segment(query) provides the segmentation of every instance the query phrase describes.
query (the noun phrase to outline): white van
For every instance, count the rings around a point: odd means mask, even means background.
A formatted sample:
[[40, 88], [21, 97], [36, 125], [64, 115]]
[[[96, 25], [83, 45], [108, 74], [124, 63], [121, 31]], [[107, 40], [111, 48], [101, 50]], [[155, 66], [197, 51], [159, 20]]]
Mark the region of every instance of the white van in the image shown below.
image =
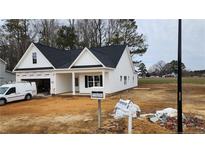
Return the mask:
[[31, 98], [37, 94], [36, 83], [34, 82], [20, 82], [22, 83], [17, 83], [7, 84], [0, 86], [0, 105], [3, 104], [5, 104], [9, 102], [20, 100], [28, 100], [33, 99]]

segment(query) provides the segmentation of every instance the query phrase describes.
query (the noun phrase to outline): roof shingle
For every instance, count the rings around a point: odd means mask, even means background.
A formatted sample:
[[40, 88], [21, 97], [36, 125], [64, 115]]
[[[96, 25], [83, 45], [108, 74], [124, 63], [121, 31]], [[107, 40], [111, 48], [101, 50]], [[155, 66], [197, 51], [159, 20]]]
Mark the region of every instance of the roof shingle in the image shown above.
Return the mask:
[[[78, 56], [83, 50], [83, 49], [64, 50], [50, 47], [39, 43], [34, 43], [34, 44], [42, 53], [49, 61], [55, 68], [69, 68], [70, 66], [75, 60]], [[95, 55], [97, 59], [101, 61], [101, 63], [107, 67], [116, 68], [117, 65], [125, 49], [126, 45], [115, 45], [111, 46], [102, 47], [94, 48], [90, 48], [89, 50]]]

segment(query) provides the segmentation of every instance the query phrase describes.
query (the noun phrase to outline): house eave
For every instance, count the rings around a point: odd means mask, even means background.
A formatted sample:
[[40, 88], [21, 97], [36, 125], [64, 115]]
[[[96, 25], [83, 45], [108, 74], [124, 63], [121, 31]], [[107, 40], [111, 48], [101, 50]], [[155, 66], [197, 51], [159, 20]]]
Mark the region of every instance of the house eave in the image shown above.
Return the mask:
[[43, 71], [54, 70], [54, 68], [52, 67], [42, 67], [38, 68], [19, 68], [14, 70], [13, 72], [24, 72], [37, 71]]
[[104, 67], [106, 68], [102, 67], [94, 67], [92, 68], [73, 68], [69, 69], [65, 68], [53, 69], [54, 68], [50, 69], [44, 69], [46, 68], [42, 69], [30, 69], [16, 70], [12, 71], [15, 73], [32, 72], [38, 72], [36, 71], [41, 72], [45, 72], [43, 71], [49, 72], [47, 71], [57, 72], [62, 71], [70, 73], [72, 72], [79, 71], [77, 72], [82, 71], [94, 71], [94, 72], [98, 70], [113, 70], [116, 68]]
[[102, 68], [104, 66], [102, 65], [78, 65], [76, 66], [72, 66], [71, 69], [76, 68], [100, 68], [98, 67]]

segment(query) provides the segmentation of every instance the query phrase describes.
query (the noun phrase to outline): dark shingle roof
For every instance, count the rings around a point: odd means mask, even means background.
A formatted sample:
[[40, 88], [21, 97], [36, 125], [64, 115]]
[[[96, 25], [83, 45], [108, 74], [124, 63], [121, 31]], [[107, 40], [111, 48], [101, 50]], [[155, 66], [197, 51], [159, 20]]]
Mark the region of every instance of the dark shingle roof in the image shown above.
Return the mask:
[[112, 45], [114, 46], [109, 46], [97, 48], [91, 48], [89, 49], [103, 64], [107, 67], [117, 68], [116, 67], [125, 49], [126, 45]]
[[[82, 51], [84, 49], [65, 50], [54, 48], [38, 43], [34, 43], [35, 45], [49, 61], [55, 68], [69, 68], [70, 66]], [[115, 68], [117, 65], [119, 61], [126, 46], [124, 45], [113, 45], [115, 46], [110, 46], [95, 48], [91, 48], [89, 49], [106, 67], [110, 67]]]
[[72, 63], [78, 56], [82, 50], [81, 49], [71, 50], [65, 50], [54, 48], [40, 44], [41, 43], [34, 43], [35, 45], [49, 61], [55, 68], [68, 68]]

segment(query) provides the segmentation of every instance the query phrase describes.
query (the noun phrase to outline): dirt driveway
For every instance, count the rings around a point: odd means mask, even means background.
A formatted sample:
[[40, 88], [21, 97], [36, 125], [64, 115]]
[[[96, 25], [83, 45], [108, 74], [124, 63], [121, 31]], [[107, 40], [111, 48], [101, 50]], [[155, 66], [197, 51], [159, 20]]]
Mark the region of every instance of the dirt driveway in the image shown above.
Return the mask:
[[[57, 96], [53, 97], [34, 99], [30, 101], [24, 101], [12, 103], [2, 106], [0, 106], [0, 133], [108, 133], [97, 129], [97, 100], [92, 100], [88, 97]], [[142, 113], [148, 113], [168, 107], [176, 107], [176, 84], [147, 84], [142, 86], [144, 88], [151, 88], [149, 89], [134, 89], [122, 92], [112, 96], [107, 97], [102, 103], [103, 125], [109, 125], [113, 123], [113, 119], [110, 115], [112, 112], [116, 103], [120, 98], [131, 99], [140, 106]], [[183, 109], [185, 113], [193, 114], [205, 119], [205, 85], [186, 84], [184, 87], [184, 92], [183, 103], [184, 101]], [[175, 132], [145, 120], [136, 119], [132, 122], [134, 123], [133, 132], [136, 133], [173, 133]], [[116, 131], [109, 133], [126, 133], [126, 119], [117, 122], [120, 124], [117, 126]], [[203, 133], [198, 130], [192, 129], [184, 129], [188, 133]]]

